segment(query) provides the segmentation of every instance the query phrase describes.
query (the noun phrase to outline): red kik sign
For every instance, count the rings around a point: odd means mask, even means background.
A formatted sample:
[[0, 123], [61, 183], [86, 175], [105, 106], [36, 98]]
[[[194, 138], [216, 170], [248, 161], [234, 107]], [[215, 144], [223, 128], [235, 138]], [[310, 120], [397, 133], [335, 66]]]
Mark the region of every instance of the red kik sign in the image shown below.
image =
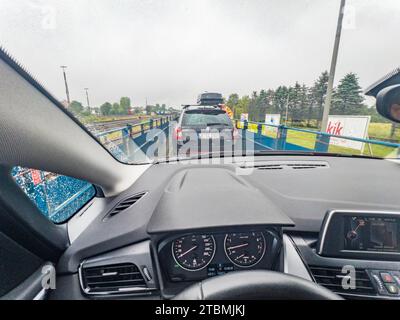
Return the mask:
[[327, 133], [335, 135], [342, 135], [343, 126], [341, 122], [339, 121], [332, 123], [332, 121], [329, 121], [327, 128]]

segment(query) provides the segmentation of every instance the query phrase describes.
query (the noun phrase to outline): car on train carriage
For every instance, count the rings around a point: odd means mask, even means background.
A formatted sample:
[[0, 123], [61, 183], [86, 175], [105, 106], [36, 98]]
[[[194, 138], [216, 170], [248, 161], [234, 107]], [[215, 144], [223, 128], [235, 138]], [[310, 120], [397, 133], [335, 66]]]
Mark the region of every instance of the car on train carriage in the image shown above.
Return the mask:
[[[6, 300], [100, 300], [95, 309], [108, 304], [104, 301], [124, 299], [139, 302], [145, 308], [144, 298], [168, 308], [168, 300], [243, 300], [247, 299], [314, 300], [364, 299], [370, 301], [387, 299], [400, 300], [400, 131], [400, 70], [396, 69], [364, 91], [375, 104], [373, 108], [365, 105], [357, 77], [351, 72], [338, 81], [328, 125], [336, 130], [320, 130], [323, 107], [329, 74], [324, 71], [311, 89], [298, 83], [289, 87], [281, 85], [282, 79], [314, 70], [320, 59], [324, 65], [323, 47], [331, 45], [314, 26], [320, 20], [323, 28], [331, 29], [336, 20], [332, 7], [301, 0], [275, 7], [263, 2], [219, 2], [218, 10], [209, 10], [203, 5], [193, 7], [188, 1], [173, 10], [156, 1], [138, 5], [119, 2], [118, 7], [99, 0], [99, 11], [83, 4], [54, 4], [57, 20], [47, 16], [44, 22], [31, 21], [36, 4], [27, 7], [20, 1], [3, 1], [1, 25], [8, 43], [23, 56], [30, 66], [25, 68], [4, 50], [0, 48], [0, 298]], [[377, 8], [383, 0], [353, 3], [369, 19], [359, 19], [357, 27], [350, 30], [352, 49], [343, 52], [347, 62], [356, 63], [366, 76], [398, 59], [399, 45], [396, 32], [400, 27], [396, 5]], [[227, 90], [240, 90], [242, 96], [224, 93], [226, 103], [233, 107], [238, 118], [250, 119], [234, 125], [220, 105], [221, 96], [205, 93], [196, 105], [182, 108], [175, 138], [172, 107], [171, 114], [132, 120], [126, 127], [130, 100], [127, 96], [114, 103], [102, 102], [131, 89], [146, 105], [137, 109], [141, 115], [170, 109], [165, 105], [147, 102], [161, 96], [171, 104], [217, 82]], [[187, 127], [208, 144], [224, 129], [234, 138], [237, 129], [239, 150], [226, 150], [222, 153], [195, 149], [181, 155], [174, 153], [173, 143]], [[366, 55], [353, 56], [367, 41], [357, 39], [364, 27], [373, 32], [378, 24], [379, 37], [366, 34], [377, 46]], [[70, 62], [71, 80], [69, 88], [64, 65], [57, 83], [53, 66], [65, 58]], [[279, 88], [244, 94], [268, 82], [276, 83]], [[90, 79], [98, 98], [89, 100], [89, 91], [80, 87]], [[102, 115], [99, 119], [87, 111], [97, 102]], [[46, 88], [29, 73], [30, 68], [46, 79]], [[309, 38], [306, 29], [318, 40], [318, 53], [314, 43], [303, 44]], [[86, 98], [86, 106], [70, 98], [69, 93]], [[181, 49], [173, 48], [180, 36], [185, 40]], [[301, 41], [285, 41], [300, 34], [307, 34]], [[312, 14], [312, 30], [307, 29], [307, 14]], [[108, 67], [96, 69], [96, 61], [103, 61]], [[66, 107], [59, 95], [73, 101]], [[296, 116], [309, 126], [299, 128]], [[95, 122], [102, 123], [103, 129], [93, 130]], [[47, 86], [54, 88], [59, 96], [51, 94]], [[221, 306], [220, 301], [202, 305]], [[153, 19], [155, 11], [163, 19]], [[267, 318], [271, 304], [264, 309]], [[22, 24], [12, 20], [21, 17]], [[126, 63], [134, 72], [127, 72]]]

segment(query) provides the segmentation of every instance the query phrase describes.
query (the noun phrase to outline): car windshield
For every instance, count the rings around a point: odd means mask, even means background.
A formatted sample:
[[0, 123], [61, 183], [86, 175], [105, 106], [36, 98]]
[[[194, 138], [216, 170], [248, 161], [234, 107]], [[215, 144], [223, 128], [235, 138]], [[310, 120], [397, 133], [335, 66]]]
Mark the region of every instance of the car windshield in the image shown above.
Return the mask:
[[[33, 74], [58, 101], [58, 106], [77, 119], [100, 144], [119, 161], [128, 164], [139, 164], [183, 158], [227, 153], [232, 155], [287, 153], [325, 154], [397, 159], [400, 145], [400, 127], [377, 112], [375, 106], [377, 93], [383, 88], [400, 82], [398, 31], [400, 27], [400, 2], [388, 0], [348, 1], [343, 9], [340, 1], [227, 1], [163, 1], [99, 1], [0, 0], [0, 24], [3, 44], [22, 65]], [[206, 106], [217, 111], [192, 111]], [[188, 143], [199, 147], [184, 148]]]
[[182, 123], [182, 127], [199, 126], [205, 126], [205, 127], [213, 125], [228, 126], [232, 126], [232, 122], [225, 112], [221, 113], [211, 112], [206, 112], [199, 111], [195, 112], [187, 112], [183, 114]]

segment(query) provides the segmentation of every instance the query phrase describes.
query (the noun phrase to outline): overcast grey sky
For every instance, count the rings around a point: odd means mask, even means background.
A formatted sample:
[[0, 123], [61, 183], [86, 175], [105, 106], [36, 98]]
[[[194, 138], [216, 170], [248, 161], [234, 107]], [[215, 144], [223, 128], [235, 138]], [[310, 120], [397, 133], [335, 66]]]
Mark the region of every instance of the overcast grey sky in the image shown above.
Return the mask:
[[[71, 99], [85, 101], [83, 87], [89, 87], [93, 106], [108, 101], [116, 101], [122, 96], [130, 96], [133, 105], [144, 105], [147, 96], [149, 103], [164, 103], [171, 105], [193, 102], [200, 91], [217, 91], [226, 95], [230, 93], [249, 94], [254, 90], [273, 88], [283, 84], [290, 85], [297, 81], [311, 85], [323, 70], [329, 69], [340, 0], [144, 0], [140, 1], [116, 0], [0, 0], [0, 44], [6, 48], [60, 100], [65, 99], [65, 93], [60, 65], [67, 65]], [[342, 38], [337, 69], [336, 83], [345, 73], [354, 72], [358, 74], [363, 88], [400, 65], [400, 0], [347, 0], [348, 6]]]

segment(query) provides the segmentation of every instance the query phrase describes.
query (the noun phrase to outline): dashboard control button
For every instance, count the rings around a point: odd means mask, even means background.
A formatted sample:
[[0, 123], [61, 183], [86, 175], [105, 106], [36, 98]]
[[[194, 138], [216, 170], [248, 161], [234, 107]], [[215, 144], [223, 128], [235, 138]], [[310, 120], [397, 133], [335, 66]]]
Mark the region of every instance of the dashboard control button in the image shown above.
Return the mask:
[[152, 280], [152, 277], [150, 272], [147, 267], [144, 267], [143, 269], [143, 273], [145, 277], [148, 282]]
[[373, 271], [372, 276], [375, 281], [375, 283], [379, 292], [379, 294], [386, 294], [386, 290], [384, 288], [383, 283], [379, 276], [374, 272]]
[[380, 276], [383, 282], [388, 283], [394, 283], [395, 281], [393, 277], [390, 273], [386, 272], [382, 272], [381, 271]]
[[397, 286], [393, 284], [389, 283], [385, 283], [385, 286], [387, 290], [390, 294], [398, 294], [399, 291]]
[[398, 286], [400, 286], [400, 272], [393, 272], [393, 276]]

